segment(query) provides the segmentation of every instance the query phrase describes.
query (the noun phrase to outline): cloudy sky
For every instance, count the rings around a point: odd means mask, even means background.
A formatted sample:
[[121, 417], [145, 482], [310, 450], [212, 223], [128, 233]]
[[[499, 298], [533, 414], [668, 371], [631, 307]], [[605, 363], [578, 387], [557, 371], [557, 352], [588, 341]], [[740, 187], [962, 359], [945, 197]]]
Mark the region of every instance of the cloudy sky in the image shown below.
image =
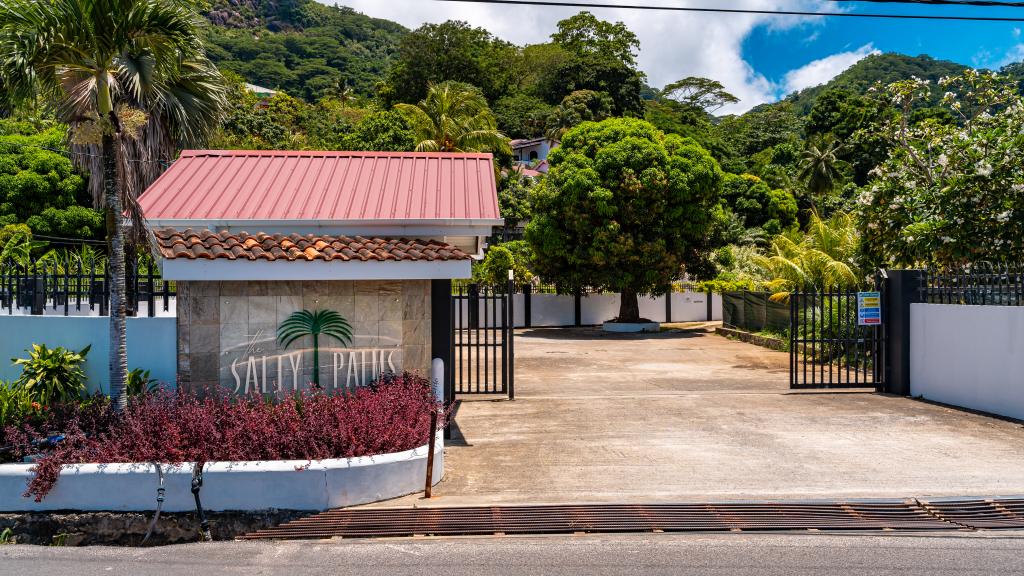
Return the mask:
[[[603, 19], [624, 21], [639, 37], [642, 43], [639, 64], [655, 88], [687, 76], [705, 76], [719, 80], [742, 101], [724, 112], [740, 112], [761, 103], [773, 101], [790, 92], [823, 83], [862, 58], [876, 51], [931, 55], [976, 66], [994, 67], [1024, 58], [1021, 24], [997, 23], [929, 22], [924, 21], [665, 12], [618, 9], [593, 9]], [[458, 19], [486, 28], [499, 37], [520, 44], [545, 42], [559, 21], [579, 10], [563, 7], [485, 5], [427, 0], [320, 0], [350, 6], [369, 15], [393, 20], [413, 29], [424, 23]], [[727, 7], [731, 8], [984, 15], [1024, 17], [1024, 9], [960, 8], [930, 8], [816, 0], [602, 0], [607, 4], [681, 5]]]

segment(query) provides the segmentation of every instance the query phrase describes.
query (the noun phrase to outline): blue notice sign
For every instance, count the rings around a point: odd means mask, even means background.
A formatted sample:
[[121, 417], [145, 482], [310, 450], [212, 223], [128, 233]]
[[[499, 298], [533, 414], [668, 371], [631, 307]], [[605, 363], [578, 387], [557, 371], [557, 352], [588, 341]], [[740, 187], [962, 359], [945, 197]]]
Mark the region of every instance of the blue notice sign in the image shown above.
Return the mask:
[[880, 292], [858, 292], [857, 298], [858, 306], [858, 325], [865, 326], [877, 326], [882, 324], [881, 309], [881, 297]]

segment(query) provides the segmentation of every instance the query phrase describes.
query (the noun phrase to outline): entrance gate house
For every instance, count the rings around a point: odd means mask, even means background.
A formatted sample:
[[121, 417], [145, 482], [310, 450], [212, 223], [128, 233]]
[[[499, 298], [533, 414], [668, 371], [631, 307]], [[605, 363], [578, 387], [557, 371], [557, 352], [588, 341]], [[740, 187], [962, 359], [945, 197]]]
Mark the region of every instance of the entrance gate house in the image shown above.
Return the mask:
[[[177, 379], [182, 385], [200, 389], [217, 387], [242, 393], [289, 394], [312, 386], [339, 392], [366, 385], [384, 373], [408, 371], [428, 376], [437, 372], [436, 360], [443, 361], [447, 401], [451, 401], [452, 375], [450, 308], [452, 282], [471, 278], [471, 260], [482, 256], [485, 239], [500, 220], [491, 154], [272, 151], [186, 151], [138, 200], [153, 230], [163, 279], [177, 282]], [[346, 320], [351, 329], [348, 337], [312, 338], [311, 327], [299, 339], [282, 339], [281, 327], [308, 312], [330, 312]]]
[[881, 283], [874, 292], [839, 290], [823, 292], [795, 292], [790, 295], [790, 389], [867, 388], [884, 389], [885, 379], [886, 307], [882, 306], [883, 296]]

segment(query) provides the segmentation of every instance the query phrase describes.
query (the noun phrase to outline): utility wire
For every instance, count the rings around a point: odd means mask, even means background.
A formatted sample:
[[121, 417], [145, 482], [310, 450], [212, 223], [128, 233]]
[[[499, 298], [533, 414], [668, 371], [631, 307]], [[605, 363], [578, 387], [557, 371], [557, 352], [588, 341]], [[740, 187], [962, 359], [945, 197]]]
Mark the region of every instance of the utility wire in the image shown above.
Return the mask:
[[867, 13], [847, 12], [818, 12], [808, 11], [697, 7], [633, 5], [559, 0], [552, 1], [534, 0], [433, 0], [438, 2], [484, 4], [584, 8], [638, 10], [649, 11], [666, 11], [704, 13], [747, 14], [781, 16], [841, 17], [856, 18], [926, 20], [995, 22], [1024, 22], [1024, 17], [1008, 17], [908, 14]]
[[989, 7], [1003, 7], [1024, 8], [1024, 2], [1013, 2], [1002, 0], [826, 0], [837, 3], [867, 3], [890, 4], [904, 4], [925, 5], [948, 6]]

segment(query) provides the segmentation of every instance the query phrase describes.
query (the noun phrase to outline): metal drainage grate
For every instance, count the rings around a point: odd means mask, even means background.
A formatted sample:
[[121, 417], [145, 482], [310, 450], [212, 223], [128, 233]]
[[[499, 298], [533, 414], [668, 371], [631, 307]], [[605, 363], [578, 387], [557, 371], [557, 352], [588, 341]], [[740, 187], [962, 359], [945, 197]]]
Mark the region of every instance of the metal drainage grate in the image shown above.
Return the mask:
[[[346, 537], [387, 537], [513, 534], [545, 534], [635, 532], [845, 530], [946, 530], [966, 527], [970, 522], [948, 521], [937, 510], [929, 510], [915, 501], [877, 501], [873, 502], [803, 503], [753, 503], [618, 505], [574, 505], [373, 509], [342, 509], [329, 511], [245, 535], [242, 539], [296, 539]], [[954, 510], [968, 510], [967, 502]]]
[[1001, 499], [997, 500], [962, 500], [952, 501], [922, 502], [921, 505], [938, 518], [967, 527], [982, 529], [1024, 528], [1024, 499]]

